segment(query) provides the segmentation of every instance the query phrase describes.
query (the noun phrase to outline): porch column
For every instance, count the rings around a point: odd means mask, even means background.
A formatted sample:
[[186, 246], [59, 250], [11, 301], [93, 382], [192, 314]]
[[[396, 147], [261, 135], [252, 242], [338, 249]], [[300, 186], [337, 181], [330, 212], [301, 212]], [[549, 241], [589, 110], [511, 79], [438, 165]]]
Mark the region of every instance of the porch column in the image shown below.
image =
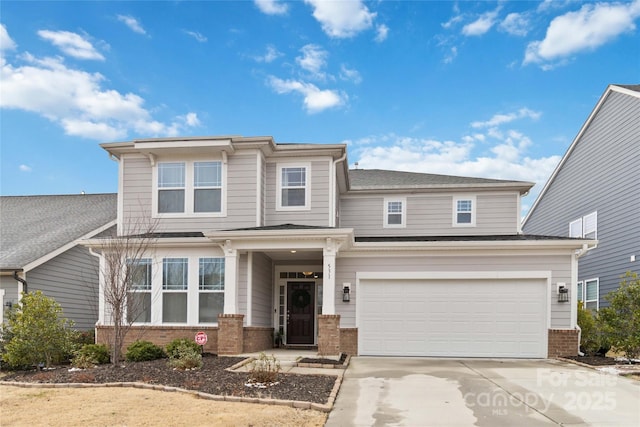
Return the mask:
[[323, 289], [322, 312], [323, 315], [335, 315], [335, 272], [336, 268], [335, 264], [336, 254], [336, 243], [331, 238], [327, 238], [327, 243], [323, 251]]
[[238, 288], [237, 284], [238, 272], [238, 254], [237, 250], [232, 248], [231, 243], [228, 239], [223, 247], [224, 247], [225, 258], [224, 301], [224, 306], [223, 310], [224, 314], [238, 314]]

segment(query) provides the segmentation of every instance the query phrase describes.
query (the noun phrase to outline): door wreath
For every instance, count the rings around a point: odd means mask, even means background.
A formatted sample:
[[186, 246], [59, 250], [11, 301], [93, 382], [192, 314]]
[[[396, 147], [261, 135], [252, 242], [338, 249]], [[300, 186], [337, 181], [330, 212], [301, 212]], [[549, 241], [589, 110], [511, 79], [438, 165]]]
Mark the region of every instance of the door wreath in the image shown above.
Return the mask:
[[301, 289], [295, 289], [292, 294], [292, 303], [295, 307], [299, 308], [303, 308], [307, 307], [310, 303], [311, 298], [310, 294], [307, 290]]

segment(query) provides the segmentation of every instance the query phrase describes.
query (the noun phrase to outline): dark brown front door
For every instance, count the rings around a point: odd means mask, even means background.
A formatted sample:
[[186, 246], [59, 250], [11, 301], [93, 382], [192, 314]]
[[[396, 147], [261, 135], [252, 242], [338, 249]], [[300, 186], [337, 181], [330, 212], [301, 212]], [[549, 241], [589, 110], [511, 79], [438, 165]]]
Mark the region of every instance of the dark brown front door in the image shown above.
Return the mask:
[[287, 344], [314, 344], [314, 318], [315, 296], [315, 284], [312, 282], [287, 282], [287, 333], [286, 340]]

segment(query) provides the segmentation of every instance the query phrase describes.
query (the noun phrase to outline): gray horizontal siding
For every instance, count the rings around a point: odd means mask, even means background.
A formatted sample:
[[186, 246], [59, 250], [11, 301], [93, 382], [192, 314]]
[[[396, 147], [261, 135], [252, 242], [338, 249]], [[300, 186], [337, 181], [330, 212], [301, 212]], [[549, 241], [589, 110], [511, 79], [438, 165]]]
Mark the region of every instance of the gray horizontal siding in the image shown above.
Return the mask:
[[90, 255], [87, 249], [77, 246], [52, 259], [30, 271], [26, 275], [29, 292], [39, 290], [60, 304], [63, 310], [63, 316], [75, 322], [75, 328], [83, 330], [93, 329], [98, 317], [98, 267], [97, 258]]
[[579, 140], [534, 210], [524, 225], [524, 232], [568, 236], [570, 222], [594, 211], [598, 212], [598, 247], [579, 260], [578, 280], [600, 278], [600, 302], [605, 305], [603, 298], [610, 291], [618, 288], [621, 276], [627, 271], [640, 271], [640, 261], [630, 262], [630, 255], [640, 256], [640, 174], [640, 99], [612, 91]]
[[570, 255], [551, 255], [547, 256], [513, 255], [506, 254], [498, 256], [426, 256], [422, 257], [414, 256], [354, 257], [341, 257], [336, 260], [336, 312], [341, 315], [341, 327], [355, 327], [355, 303], [344, 304], [340, 299], [342, 283], [346, 282], [352, 284], [352, 301], [355, 301], [358, 290], [356, 284], [356, 272], [396, 272], [400, 273], [409, 271], [422, 272], [436, 272], [449, 271], [453, 272], [476, 271], [552, 271], [552, 280], [550, 298], [552, 328], [568, 328], [570, 324], [570, 305], [558, 303], [555, 287], [555, 282], [562, 282], [569, 283], [571, 277], [570, 264]]
[[[229, 155], [227, 165], [226, 198], [227, 215], [223, 217], [203, 217], [161, 218], [157, 220], [157, 231], [204, 231], [220, 229], [230, 229], [256, 226], [257, 176], [257, 152]], [[152, 166], [146, 157], [139, 155], [127, 155], [122, 158], [123, 166], [123, 212], [126, 218], [135, 221], [141, 218], [148, 218], [152, 211], [153, 181]]]
[[398, 197], [405, 197], [407, 202], [407, 209], [406, 228], [384, 228], [384, 196], [380, 195], [343, 197], [340, 201], [340, 227], [354, 228], [357, 236], [412, 235], [476, 235], [513, 234], [517, 232], [519, 219], [518, 204], [518, 194], [511, 192], [503, 193], [475, 193], [476, 199], [476, 227], [456, 227], [452, 226], [453, 210], [453, 195], [440, 193], [411, 195], [398, 195]]
[[[289, 223], [317, 226], [328, 226], [330, 215], [329, 209], [330, 199], [329, 180], [330, 160], [324, 161], [311, 161], [311, 186], [310, 201], [311, 207], [309, 210], [291, 211], [276, 211], [277, 201], [277, 163], [272, 162], [266, 163], [266, 189], [265, 212], [265, 226]], [[300, 159], [301, 164], [309, 160]]]
[[0, 289], [5, 290], [4, 294], [2, 307], [0, 307], [0, 310], [2, 310], [2, 315], [0, 321], [5, 321], [8, 308], [4, 305], [8, 302], [15, 304], [18, 302], [18, 282], [10, 276], [0, 276]]
[[273, 320], [272, 316], [273, 310], [273, 279], [271, 259], [262, 253], [254, 252], [253, 255], [252, 281], [252, 326], [272, 326]]

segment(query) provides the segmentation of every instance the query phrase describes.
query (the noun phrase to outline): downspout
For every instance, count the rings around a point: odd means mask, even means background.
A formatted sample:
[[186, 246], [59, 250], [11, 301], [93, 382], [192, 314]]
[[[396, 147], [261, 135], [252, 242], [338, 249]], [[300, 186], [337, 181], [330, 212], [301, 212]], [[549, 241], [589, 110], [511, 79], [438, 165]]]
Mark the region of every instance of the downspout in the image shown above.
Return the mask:
[[[579, 251], [578, 249], [575, 253], [575, 257], [576, 263], [579, 258], [585, 255], [590, 251], [598, 247], [596, 242], [593, 246], [589, 246], [586, 242]], [[575, 326], [578, 331], [578, 355], [583, 356], [585, 355], [580, 351], [581, 333], [581, 329], [576, 320]], [[571, 311], [571, 317], [577, 319], [577, 308], [575, 304], [572, 304]], [[572, 291], [574, 295], [577, 290], [577, 280], [578, 278], [576, 273], [576, 282], [572, 284]], [[574, 311], [576, 312], [574, 317]]]
[[[104, 296], [104, 290], [102, 278], [102, 263], [103, 259], [101, 255], [95, 252], [92, 247], [88, 247], [89, 253], [94, 257], [98, 258], [98, 304], [98, 319], [95, 326], [104, 325], [104, 315], [105, 311]], [[95, 329], [96, 334], [97, 336], [97, 329]]]
[[337, 190], [335, 181], [336, 181], [336, 164], [345, 160], [347, 156], [347, 153], [345, 149], [345, 153], [339, 158], [333, 161], [332, 166], [332, 172], [330, 176], [331, 180], [331, 188], [330, 213], [331, 217], [330, 218], [330, 226], [335, 228], [336, 224], [336, 211], [335, 213], [336, 206], [335, 206], [337, 194]]
[[23, 293], [27, 293], [28, 291], [27, 285], [27, 281], [19, 276], [18, 273], [17, 269], [15, 272], [14, 270], [13, 278], [23, 284]]

